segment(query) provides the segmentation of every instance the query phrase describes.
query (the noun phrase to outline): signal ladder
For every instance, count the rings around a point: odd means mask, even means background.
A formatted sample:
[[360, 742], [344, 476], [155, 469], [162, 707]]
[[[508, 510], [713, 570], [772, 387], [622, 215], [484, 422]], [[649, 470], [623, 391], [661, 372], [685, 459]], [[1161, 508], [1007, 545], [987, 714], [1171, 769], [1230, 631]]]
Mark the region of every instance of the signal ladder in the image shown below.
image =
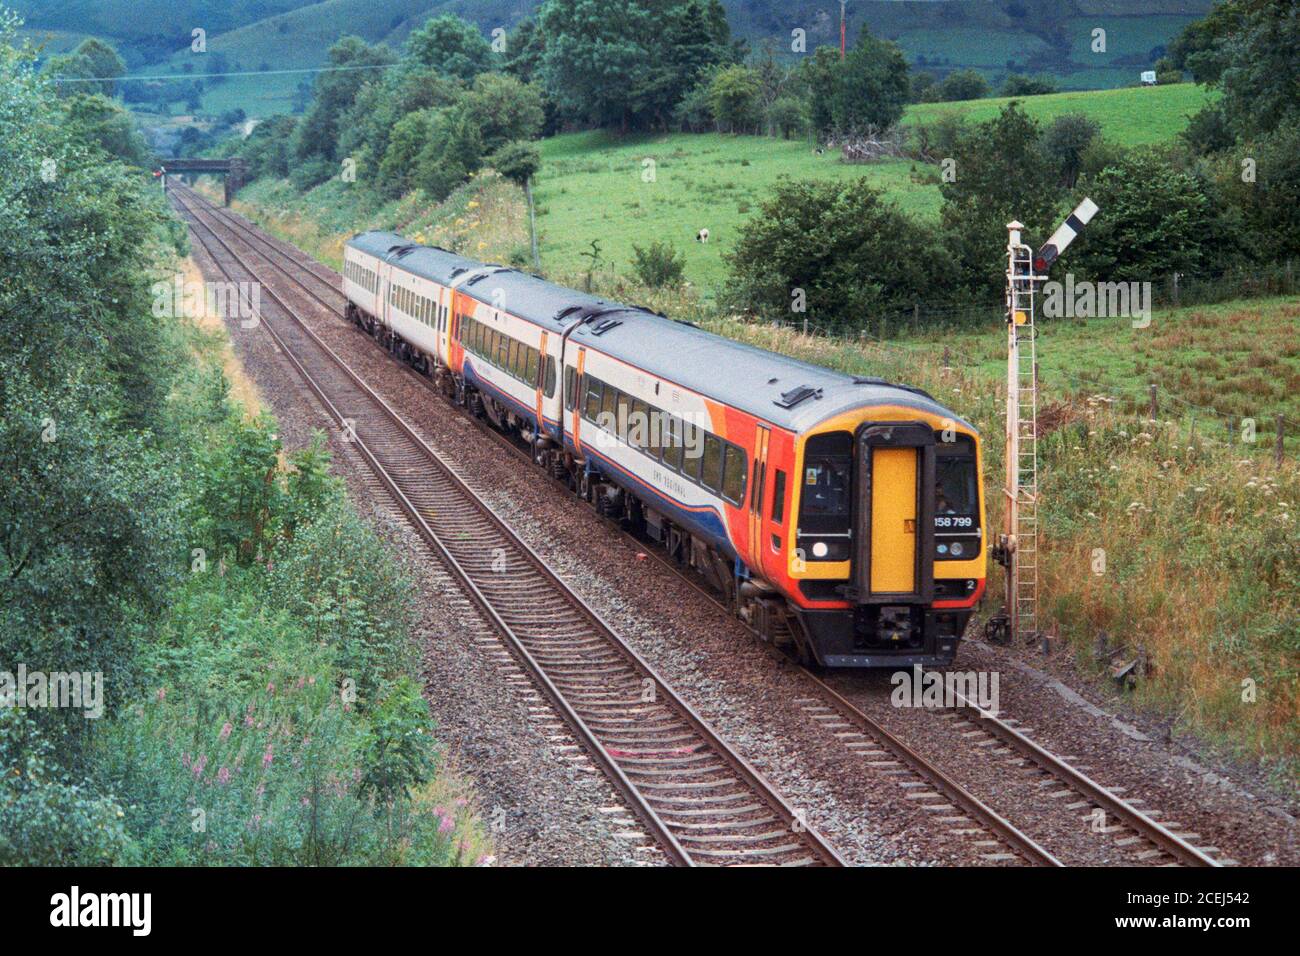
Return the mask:
[[1007, 532], [1013, 571], [1008, 582], [1009, 631], [1013, 638], [1034, 639], [1038, 631], [1038, 463], [1037, 444], [1038, 392], [1036, 348], [1035, 302], [1036, 284], [1043, 277], [1034, 275], [1035, 255], [1030, 247], [1020, 242], [1017, 233], [1009, 246], [1008, 307], [1009, 363], [1008, 367]]

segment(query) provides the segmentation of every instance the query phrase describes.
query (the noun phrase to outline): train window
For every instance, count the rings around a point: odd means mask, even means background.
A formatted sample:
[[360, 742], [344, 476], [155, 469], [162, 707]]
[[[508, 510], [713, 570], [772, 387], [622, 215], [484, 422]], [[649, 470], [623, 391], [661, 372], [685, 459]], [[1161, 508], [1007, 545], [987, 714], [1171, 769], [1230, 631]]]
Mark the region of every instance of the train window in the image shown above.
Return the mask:
[[632, 447], [643, 449], [648, 446], [648, 423], [649, 419], [647, 404], [639, 399], [633, 399], [628, 422], [628, 442]]
[[663, 461], [665, 465], [677, 471], [681, 470], [684, 447], [683, 446], [683, 422], [675, 417], [668, 417], [667, 422], [667, 429], [664, 438], [665, 443]]
[[[572, 410], [575, 403], [576, 381], [576, 370], [570, 366], [566, 366], [565, 370], [564, 405], [566, 410]], [[548, 372], [550, 372], [553, 366], [552, 360], [548, 356]]]
[[786, 485], [786, 475], [785, 471], [778, 469], [775, 474], [774, 494], [772, 504], [771, 519], [779, 525], [783, 520], [783, 516]]
[[701, 483], [705, 488], [715, 492], [721, 489], [723, 447], [722, 440], [712, 434], [705, 434], [703, 457], [703, 467], [701, 477]]
[[684, 421], [684, 451], [681, 470], [682, 474], [696, 483], [700, 481], [702, 463], [704, 456], [704, 452], [701, 429], [692, 423]]
[[547, 398], [553, 398], [555, 394], [557, 383], [556, 359], [548, 354], [545, 358], [544, 393]]
[[508, 366], [508, 358], [510, 342], [510, 338], [502, 333], [496, 333], [497, 337], [497, 347], [495, 355], [497, 367], [505, 370]]
[[722, 496], [734, 504], [739, 505], [743, 503], [745, 494], [746, 456], [744, 450], [734, 445], [728, 444], [725, 454]]
[[628, 429], [631, 419], [630, 415], [633, 407], [633, 400], [625, 393], [619, 392], [617, 400], [615, 429], [619, 437], [626, 442], [628, 437]]
[[601, 406], [602, 398], [602, 381], [587, 373], [584, 377], [587, 387], [585, 406], [583, 414], [586, 419], [594, 422]]
[[954, 442], [936, 442], [935, 506], [936, 524], [940, 515], [974, 516], [978, 515], [978, 499], [976, 465], [973, 444], [969, 438], [963, 437]]
[[801, 486], [799, 526], [803, 532], [841, 532], [850, 515], [851, 494], [852, 437], [846, 431], [813, 436], [807, 441]]
[[523, 348], [520, 342], [512, 338], [508, 341], [507, 352], [507, 367], [511, 375], [517, 378], [522, 378], [522, 367], [524, 363], [522, 355]]
[[528, 347], [527, 360], [525, 372], [525, 382], [531, 386], [535, 386], [538, 382], [539, 360], [539, 353], [535, 348]]
[[662, 459], [666, 442], [666, 426], [667, 418], [662, 411], [653, 406], [648, 406], [645, 433], [645, 453], [651, 458], [657, 460]]
[[601, 417], [600, 424], [612, 432], [616, 432], [617, 428], [617, 405], [620, 393], [618, 389], [607, 384], [604, 389], [600, 413]]

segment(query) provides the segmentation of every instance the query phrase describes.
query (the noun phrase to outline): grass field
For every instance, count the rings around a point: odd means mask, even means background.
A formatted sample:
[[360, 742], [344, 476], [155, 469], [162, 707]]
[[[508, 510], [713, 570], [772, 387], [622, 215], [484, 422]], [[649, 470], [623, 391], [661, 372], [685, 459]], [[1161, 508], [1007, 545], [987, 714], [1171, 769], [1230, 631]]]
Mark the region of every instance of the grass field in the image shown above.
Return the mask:
[[[626, 273], [635, 244], [644, 246], [657, 239], [671, 242], [687, 255], [687, 279], [706, 296], [711, 296], [726, 276], [723, 255], [733, 247], [740, 226], [761, 204], [778, 178], [867, 179], [883, 190], [905, 211], [924, 217], [937, 216], [941, 203], [938, 187], [917, 173], [917, 164], [902, 159], [852, 166], [841, 163], [833, 151], [818, 156], [807, 142], [741, 136], [681, 134], [626, 136], [598, 132], [561, 135], [542, 142], [543, 167], [536, 183], [544, 266], [570, 275], [585, 270], [592, 240], [600, 242], [604, 268]], [[1097, 119], [1107, 139], [1130, 145], [1149, 144], [1172, 139], [1207, 96], [1201, 87], [1184, 85], [1058, 94], [1022, 99], [1026, 112], [1045, 122], [1065, 113], [1083, 112]], [[975, 122], [993, 118], [1009, 100], [989, 99], [956, 103], [909, 106], [905, 124], [932, 122], [946, 112], [956, 112]], [[701, 227], [711, 230], [707, 247], [694, 241]], [[646, 160], [653, 160], [653, 181], [647, 182]]]
[[[543, 165], [536, 187], [544, 265], [565, 272], [582, 271], [591, 240], [599, 240], [607, 268], [626, 273], [635, 244], [644, 246], [657, 239], [669, 241], [688, 256], [687, 278], [709, 295], [726, 275], [722, 255], [733, 247], [740, 224], [755, 212], [780, 177], [842, 179], [864, 177], [888, 192], [903, 209], [924, 216], [936, 215], [941, 201], [935, 186], [912, 181], [912, 163], [900, 160], [862, 166], [843, 165], [830, 151], [818, 157], [809, 142], [704, 134], [621, 137], [605, 133], [582, 133], [542, 141]], [[701, 228], [711, 230], [708, 246], [694, 242]], [[653, 161], [653, 181], [647, 182], [647, 161]]]
[[[1019, 99], [1026, 113], [1044, 124], [1066, 113], [1079, 112], [1087, 114], [1101, 124], [1103, 137], [1124, 145], [1144, 145], [1168, 141], [1186, 128], [1189, 116], [1215, 95], [1193, 83], [1161, 86], [1067, 92]], [[909, 107], [903, 119], [905, 125], [933, 122], [945, 113], [955, 113], [972, 122], [981, 122], [995, 117], [1011, 99], [1001, 97], [950, 103], [918, 104]]]

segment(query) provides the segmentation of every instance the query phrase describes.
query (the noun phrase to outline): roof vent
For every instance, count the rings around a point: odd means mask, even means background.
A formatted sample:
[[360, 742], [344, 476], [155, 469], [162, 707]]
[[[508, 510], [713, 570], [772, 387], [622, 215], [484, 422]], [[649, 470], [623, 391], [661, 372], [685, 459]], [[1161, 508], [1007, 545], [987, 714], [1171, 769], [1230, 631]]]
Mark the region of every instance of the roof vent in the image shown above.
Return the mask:
[[774, 400], [775, 404], [783, 408], [790, 409], [809, 399], [821, 399], [823, 389], [802, 385], [781, 394], [780, 399]]
[[591, 335], [598, 336], [602, 335], [623, 323], [620, 319], [609, 318], [600, 321], [591, 326]]

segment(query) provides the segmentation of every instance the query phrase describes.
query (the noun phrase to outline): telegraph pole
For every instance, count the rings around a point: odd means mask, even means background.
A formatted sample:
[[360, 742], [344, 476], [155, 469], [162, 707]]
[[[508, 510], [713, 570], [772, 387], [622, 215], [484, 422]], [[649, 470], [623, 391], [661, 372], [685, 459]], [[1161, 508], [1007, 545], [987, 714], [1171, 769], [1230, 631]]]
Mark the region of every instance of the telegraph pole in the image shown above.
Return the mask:
[[841, 12], [840, 30], [841, 36], [841, 60], [846, 59], [846, 39], [847, 35], [846, 22], [846, 8], [847, 0], [840, 0]]

